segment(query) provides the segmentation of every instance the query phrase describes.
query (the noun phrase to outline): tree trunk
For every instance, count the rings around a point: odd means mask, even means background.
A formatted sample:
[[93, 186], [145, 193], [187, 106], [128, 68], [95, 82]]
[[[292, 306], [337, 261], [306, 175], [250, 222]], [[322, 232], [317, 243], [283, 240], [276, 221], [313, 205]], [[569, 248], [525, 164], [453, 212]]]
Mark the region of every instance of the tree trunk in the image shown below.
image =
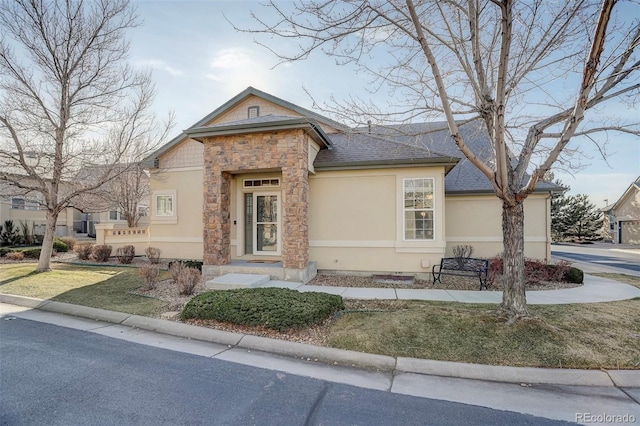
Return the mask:
[[503, 227], [504, 248], [503, 257], [503, 277], [504, 287], [503, 298], [501, 306], [502, 313], [508, 317], [510, 324], [519, 318], [528, 316], [526, 301], [524, 263], [524, 210], [522, 202], [517, 202], [513, 205], [503, 201], [502, 225]]
[[58, 214], [47, 210], [46, 221], [46, 228], [42, 244], [38, 265], [36, 271], [39, 272], [46, 272], [51, 271], [50, 264], [53, 248], [53, 243], [55, 236], [56, 223], [58, 218]]

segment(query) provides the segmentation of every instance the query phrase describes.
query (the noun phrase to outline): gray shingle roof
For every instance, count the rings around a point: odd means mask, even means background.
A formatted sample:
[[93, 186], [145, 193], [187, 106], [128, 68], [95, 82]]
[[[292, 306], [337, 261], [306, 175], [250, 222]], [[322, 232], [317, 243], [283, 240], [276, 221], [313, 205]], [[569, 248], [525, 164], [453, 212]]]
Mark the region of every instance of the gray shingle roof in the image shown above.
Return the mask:
[[[370, 129], [358, 129], [354, 134], [334, 134], [328, 135], [333, 143], [333, 149], [320, 151], [314, 163], [315, 167], [321, 170], [329, 166], [336, 167], [341, 164], [353, 166], [362, 163], [381, 161], [404, 163], [423, 163], [448, 160], [459, 161], [445, 177], [445, 192], [450, 194], [461, 193], [493, 193], [493, 188], [487, 177], [465, 157], [452, 140], [446, 122], [432, 122], [387, 126], [375, 126]], [[465, 142], [478, 157], [486, 162], [490, 162], [493, 155], [491, 142], [483, 123], [478, 121], [460, 124], [459, 129]], [[540, 181], [537, 191], [547, 191], [557, 189], [556, 185]]]

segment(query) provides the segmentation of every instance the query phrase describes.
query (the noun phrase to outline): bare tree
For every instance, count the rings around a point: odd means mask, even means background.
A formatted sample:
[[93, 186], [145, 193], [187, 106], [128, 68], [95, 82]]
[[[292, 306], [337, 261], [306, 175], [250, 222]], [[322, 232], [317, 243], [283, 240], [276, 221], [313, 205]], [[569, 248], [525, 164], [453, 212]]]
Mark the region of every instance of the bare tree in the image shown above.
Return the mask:
[[[524, 201], [554, 164], [569, 164], [582, 144], [597, 142], [594, 136], [597, 132], [624, 132], [638, 135], [638, 114], [627, 117], [608, 113], [603, 107], [613, 99], [635, 103], [640, 89], [638, 51], [640, 32], [637, 15], [617, 9], [639, 5], [602, 1], [576, 0], [563, 1], [467, 0], [316, 1], [306, 0], [295, 4], [292, 9], [271, 0], [268, 5], [277, 18], [271, 21], [264, 17], [274, 15], [253, 13], [258, 28], [243, 31], [265, 34], [281, 40], [264, 45], [284, 62], [301, 60], [318, 50], [336, 58], [338, 64], [350, 63], [372, 75], [372, 91], [388, 88], [395, 99], [402, 99], [402, 104], [389, 104], [389, 113], [365, 107], [360, 99], [345, 102], [333, 111], [358, 123], [439, 116], [446, 119], [453, 143], [487, 178], [502, 203], [505, 289], [501, 309], [511, 322], [527, 315], [524, 274]], [[459, 131], [460, 122], [481, 119], [492, 142], [493, 152], [489, 159], [471, 149]]]
[[[121, 164], [112, 167], [115, 177], [105, 182], [101, 186], [90, 192], [80, 195], [73, 206], [84, 212], [94, 213], [114, 210], [120, 212], [130, 228], [137, 226], [140, 219], [145, 213], [150, 194], [149, 176], [142, 166], [140, 162], [128, 164]], [[103, 167], [95, 166], [82, 169], [77, 178], [84, 180], [92, 180], [94, 176], [101, 176]]]
[[[78, 200], [79, 196], [95, 189], [117, 177], [122, 170], [118, 164], [138, 161], [158, 146], [167, 126], [159, 126], [150, 110], [154, 94], [150, 73], [136, 71], [127, 65], [128, 44], [124, 36], [127, 30], [138, 25], [137, 17], [128, 0], [16, 0], [0, 3], [0, 149], [0, 179], [25, 193], [40, 193], [47, 213], [45, 235], [37, 271], [48, 271], [58, 215]], [[79, 170], [90, 165], [101, 165], [100, 172], [91, 179], [83, 180], [75, 179]]]

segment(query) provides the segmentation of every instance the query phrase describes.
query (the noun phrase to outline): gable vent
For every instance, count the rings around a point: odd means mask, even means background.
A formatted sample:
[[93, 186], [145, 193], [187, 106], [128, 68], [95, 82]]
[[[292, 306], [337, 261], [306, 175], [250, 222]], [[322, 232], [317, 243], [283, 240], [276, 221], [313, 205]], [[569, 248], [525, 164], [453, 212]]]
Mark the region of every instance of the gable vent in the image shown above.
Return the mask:
[[252, 106], [248, 107], [248, 118], [255, 118], [259, 116], [259, 106]]

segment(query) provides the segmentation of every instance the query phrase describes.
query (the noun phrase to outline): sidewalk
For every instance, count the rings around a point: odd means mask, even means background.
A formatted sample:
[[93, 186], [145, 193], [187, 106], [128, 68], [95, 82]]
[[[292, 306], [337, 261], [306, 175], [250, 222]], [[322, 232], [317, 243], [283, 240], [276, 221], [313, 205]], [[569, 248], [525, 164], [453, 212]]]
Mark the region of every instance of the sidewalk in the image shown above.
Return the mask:
[[[502, 291], [473, 291], [434, 289], [407, 289], [338, 287], [305, 285], [284, 281], [270, 281], [264, 286], [290, 288], [303, 292], [310, 291], [327, 293], [340, 295], [345, 298], [356, 299], [386, 299], [443, 301], [450, 302], [499, 304], [502, 300]], [[533, 305], [610, 302], [640, 297], [640, 289], [614, 280], [585, 274], [583, 286], [568, 289], [533, 291], [527, 292], [527, 303]]]

